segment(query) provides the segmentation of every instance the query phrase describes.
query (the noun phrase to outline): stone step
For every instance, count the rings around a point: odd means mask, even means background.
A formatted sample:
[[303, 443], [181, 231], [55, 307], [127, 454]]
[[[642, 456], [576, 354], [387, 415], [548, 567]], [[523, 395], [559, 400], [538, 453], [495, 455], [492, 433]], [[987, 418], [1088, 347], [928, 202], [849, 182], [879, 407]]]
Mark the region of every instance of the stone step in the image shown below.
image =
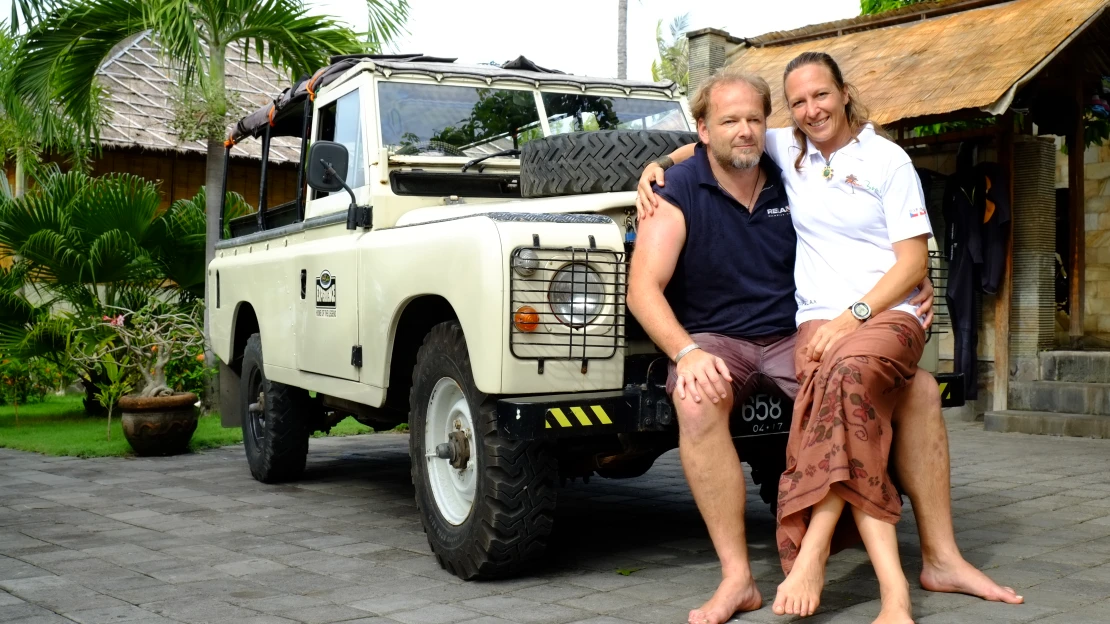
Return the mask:
[[984, 427], [986, 431], [1003, 432], [1011, 432], [1041, 435], [1051, 435], [1110, 439], [1110, 417], [1098, 415], [1033, 411], [1007, 410], [1005, 411], [989, 411], [984, 413]]
[[1041, 380], [1048, 381], [1082, 382], [1087, 383], [1110, 383], [1110, 351], [1045, 351], [1038, 354]]
[[1037, 411], [1110, 416], [1110, 384], [1102, 383], [1085, 383], [1050, 381], [1011, 381], [1009, 392], [1009, 408], [1021, 411]]

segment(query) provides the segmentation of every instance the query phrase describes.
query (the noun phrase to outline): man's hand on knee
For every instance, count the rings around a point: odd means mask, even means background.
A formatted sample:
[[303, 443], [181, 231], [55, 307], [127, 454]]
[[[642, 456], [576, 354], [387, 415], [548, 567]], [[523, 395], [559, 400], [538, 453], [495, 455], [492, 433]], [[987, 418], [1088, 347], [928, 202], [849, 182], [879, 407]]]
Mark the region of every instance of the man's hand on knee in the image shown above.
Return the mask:
[[728, 397], [728, 386], [733, 380], [723, 359], [699, 349], [691, 352], [682, 357], [676, 367], [677, 379], [675, 388], [680, 398], [684, 400], [688, 388], [695, 402], [701, 403], [703, 395], [715, 404]]

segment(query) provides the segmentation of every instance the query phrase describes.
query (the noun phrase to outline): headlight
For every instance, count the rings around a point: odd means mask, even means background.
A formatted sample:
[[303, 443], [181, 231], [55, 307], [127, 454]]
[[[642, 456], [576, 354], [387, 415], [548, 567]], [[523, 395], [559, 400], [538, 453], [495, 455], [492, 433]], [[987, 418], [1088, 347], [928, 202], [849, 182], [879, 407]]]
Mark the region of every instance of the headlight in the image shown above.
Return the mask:
[[549, 290], [549, 301], [553, 312], [561, 323], [574, 327], [581, 327], [594, 321], [601, 311], [605, 294], [604, 285], [599, 275], [585, 264], [573, 263], [565, 266], [556, 273], [552, 279]]

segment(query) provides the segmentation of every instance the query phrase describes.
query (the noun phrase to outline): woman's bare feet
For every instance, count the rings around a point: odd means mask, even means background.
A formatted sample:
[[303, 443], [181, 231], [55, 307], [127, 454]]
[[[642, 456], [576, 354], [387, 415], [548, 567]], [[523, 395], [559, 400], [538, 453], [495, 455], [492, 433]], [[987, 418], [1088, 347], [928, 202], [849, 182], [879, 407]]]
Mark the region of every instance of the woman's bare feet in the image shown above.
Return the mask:
[[800, 554], [787, 577], [778, 587], [772, 610], [777, 615], [797, 615], [806, 617], [814, 614], [819, 606], [821, 593], [824, 585], [825, 567], [828, 556], [805, 556]]
[[913, 624], [910, 599], [908, 585], [903, 583], [898, 588], [891, 590], [887, 587], [880, 587], [882, 608], [879, 615], [873, 624]]
[[711, 599], [699, 608], [690, 611], [688, 618], [688, 624], [722, 624], [732, 618], [735, 613], [758, 610], [762, 605], [762, 597], [754, 581], [750, 576], [746, 578], [726, 577], [721, 583]]
[[1014, 589], [999, 585], [982, 572], [960, 557], [948, 564], [930, 564], [926, 562], [920, 576], [921, 587], [929, 591], [967, 594], [987, 600], [1019, 605], [1025, 601]]

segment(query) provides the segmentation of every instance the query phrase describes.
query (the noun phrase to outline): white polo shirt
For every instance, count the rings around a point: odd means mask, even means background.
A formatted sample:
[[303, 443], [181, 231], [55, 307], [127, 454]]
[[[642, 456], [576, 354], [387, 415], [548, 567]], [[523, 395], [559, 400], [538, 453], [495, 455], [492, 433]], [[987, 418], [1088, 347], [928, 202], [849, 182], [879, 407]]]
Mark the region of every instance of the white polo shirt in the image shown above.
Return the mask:
[[[791, 215], [797, 234], [797, 256], [794, 274], [798, 307], [797, 324], [812, 320], [830, 320], [838, 316], [873, 289], [879, 280], [896, 262], [893, 243], [932, 232], [921, 184], [910, 158], [898, 145], [876, 134], [869, 123], [852, 142], [834, 153], [830, 164], [834, 173], [829, 181], [823, 177], [825, 159], [807, 137], [807, 155], [803, 158], [800, 171], [794, 167], [799, 150], [790, 128], [768, 130], [766, 151], [782, 169], [791, 207]], [[916, 315], [915, 308], [907, 302], [917, 291], [893, 308]]]

